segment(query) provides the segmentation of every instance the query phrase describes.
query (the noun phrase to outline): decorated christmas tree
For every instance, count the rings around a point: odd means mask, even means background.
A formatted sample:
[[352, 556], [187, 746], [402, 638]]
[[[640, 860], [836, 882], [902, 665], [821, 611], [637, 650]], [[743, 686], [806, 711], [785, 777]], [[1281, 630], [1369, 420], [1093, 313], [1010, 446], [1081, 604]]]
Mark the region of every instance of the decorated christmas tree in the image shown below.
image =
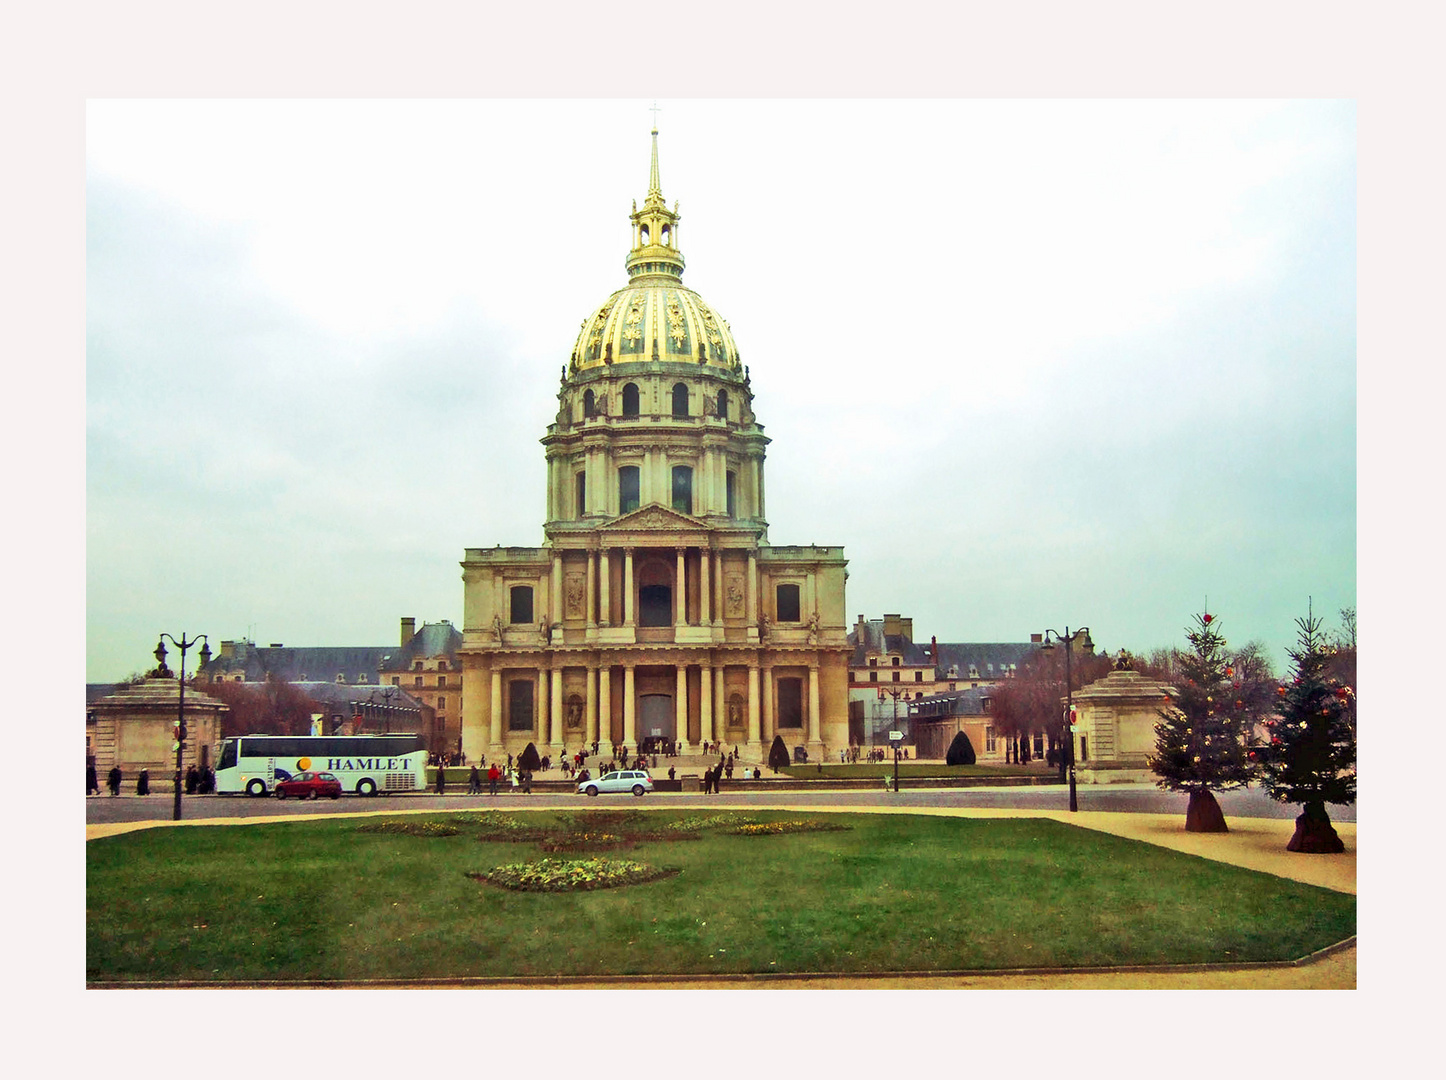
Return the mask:
[[1245, 743], [1245, 711], [1217, 618], [1207, 613], [1195, 617], [1196, 629], [1186, 631], [1191, 650], [1178, 654], [1177, 698], [1160, 710], [1155, 729], [1157, 745], [1150, 764], [1160, 788], [1190, 793], [1186, 822], [1186, 831], [1228, 832], [1224, 817], [1212, 792], [1244, 787], [1252, 777], [1252, 766]]
[[1356, 752], [1353, 724], [1354, 688], [1333, 681], [1327, 672], [1331, 661], [1331, 647], [1321, 633], [1321, 621], [1310, 615], [1298, 620], [1298, 648], [1290, 651], [1294, 669], [1292, 681], [1280, 687], [1275, 717], [1267, 723], [1270, 743], [1257, 750], [1265, 791], [1275, 800], [1304, 806], [1287, 850], [1311, 853], [1338, 853], [1345, 849], [1326, 812], [1326, 803], [1347, 804], [1355, 802]]

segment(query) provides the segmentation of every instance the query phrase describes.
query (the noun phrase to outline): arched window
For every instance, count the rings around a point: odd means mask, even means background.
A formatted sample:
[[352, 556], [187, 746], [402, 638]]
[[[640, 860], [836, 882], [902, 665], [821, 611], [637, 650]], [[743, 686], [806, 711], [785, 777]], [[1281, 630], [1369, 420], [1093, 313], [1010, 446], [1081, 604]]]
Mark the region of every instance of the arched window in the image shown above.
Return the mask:
[[688, 388], [684, 383], [678, 383], [672, 389], [672, 415], [679, 418], [689, 416]]
[[636, 384], [628, 383], [623, 387], [622, 402], [622, 413], [624, 417], [636, 417], [640, 415], [639, 390]]
[[728, 416], [728, 394], [726, 390], [720, 390], [718, 395], [717, 402], [716, 417], [722, 419], [727, 420]]
[[619, 493], [619, 514], [625, 514], [638, 509], [640, 498], [640, 471], [638, 466], [621, 466], [618, 471]]
[[692, 491], [693, 469], [689, 466], [674, 466], [672, 470], [672, 509], [688, 514], [692, 514]]
[[583, 413], [585, 418], [596, 416], [596, 398], [593, 390], [589, 389], [585, 391], [583, 402]]
[[528, 585], [517, 585], [510, 588], [510, 622], [514, 624], [524, 624], [533, 622], [533, 588]]
[[577, 472], [575, 479], [575, 485], [576, 517], [580, 519], [586, 515], [586, 472]]
[[726, 510], [728, 517], [733, 518], [737, 517], [736, 506], [736, 473], [729, 470], [726, 474]]

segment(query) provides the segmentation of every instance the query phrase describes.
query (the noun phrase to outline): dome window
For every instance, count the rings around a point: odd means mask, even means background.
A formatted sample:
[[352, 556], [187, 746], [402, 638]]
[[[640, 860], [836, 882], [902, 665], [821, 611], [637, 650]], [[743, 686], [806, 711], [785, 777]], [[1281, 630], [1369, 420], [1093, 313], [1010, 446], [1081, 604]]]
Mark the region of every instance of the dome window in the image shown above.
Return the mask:
[[583, 413], [585, 418], [596, 416], [596, 397], [592, 388], [585, 391], [583, 402]]
[[640, 490], [640, 471], [638, 466], [621, 466], [618, 471], [619, 495], [619, 514], [629, 513], [639, 508]]
[[663, 246], [671, 246], [672, 236], [670, 226], [664, 225], [661, 231], [661, 242]]
[[672, 506], [674, 510], [688, 514], [692, 514], [692, 495], [693, 469], [689, 466], [675, 466], [672, 470]]
[[640, 228], [640, 246], [647, 246], [650, 242], [650, 228], [646, 225], [642, 225]]
[[727, 420], [728, 416], [728, 394], [726, 390], [720, 390], [717, 399], [716, 416], [720, 419]]
[[627, 417], [638, 417], [640, 413], [639, 389], [635, 383], [629, 383], [624, 386], [622, 396], [622, 416]]
[[676, 418], [684, 418], [689, 416], [688, 388], [684, 383], [678, 383], [672, 389], [672, 415]]

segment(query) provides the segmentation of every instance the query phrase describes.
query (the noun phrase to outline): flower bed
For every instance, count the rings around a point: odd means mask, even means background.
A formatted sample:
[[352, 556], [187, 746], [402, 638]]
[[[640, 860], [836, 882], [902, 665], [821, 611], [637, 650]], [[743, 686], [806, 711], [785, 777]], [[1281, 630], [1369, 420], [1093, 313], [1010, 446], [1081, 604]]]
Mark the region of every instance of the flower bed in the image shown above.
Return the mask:
[[831, 822], [799, 820], [787, 820], [770, 822], [745, 824], [727, 831], [732, 835], [756, 836], [763, 835], [776, 835], [788, 833], [842, 831], [849, 827]]
[[630, 844], [630, 839], [615, 834], [599, 832], [580, 832], [546, 838], [539, 844], [541, 850], [548, 852], [573, 852], [607, 850]]
[[365, 823], [357, 827], [358, 832], [436, 837], [458, 835], [459, 829], [449, 822], [429, 821], [384, 820]]
[[529, 863], [510, 864], [467, 876], [486, 883], [518, 891], [563, 892], [603, 889], [643, 883], [675, 875], [677, 870], [653, 867], [637, 861], [594, 858], [581, 860], [545, 859]]

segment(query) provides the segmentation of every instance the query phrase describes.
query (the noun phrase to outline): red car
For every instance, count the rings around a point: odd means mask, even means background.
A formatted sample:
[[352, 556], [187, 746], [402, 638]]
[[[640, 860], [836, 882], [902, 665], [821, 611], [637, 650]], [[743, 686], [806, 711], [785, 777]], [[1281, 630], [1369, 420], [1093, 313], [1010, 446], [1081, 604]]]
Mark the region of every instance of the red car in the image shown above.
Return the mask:
[[278, 799], [284, 799], [290, 795], [311, 800], [323, 795], [337, 800], [342, 794], [342, 785], [338, 778], [327, 772], [302, 771], [295, 774], [288, 779], [279, 781], [275, 785], [275, 794]]

